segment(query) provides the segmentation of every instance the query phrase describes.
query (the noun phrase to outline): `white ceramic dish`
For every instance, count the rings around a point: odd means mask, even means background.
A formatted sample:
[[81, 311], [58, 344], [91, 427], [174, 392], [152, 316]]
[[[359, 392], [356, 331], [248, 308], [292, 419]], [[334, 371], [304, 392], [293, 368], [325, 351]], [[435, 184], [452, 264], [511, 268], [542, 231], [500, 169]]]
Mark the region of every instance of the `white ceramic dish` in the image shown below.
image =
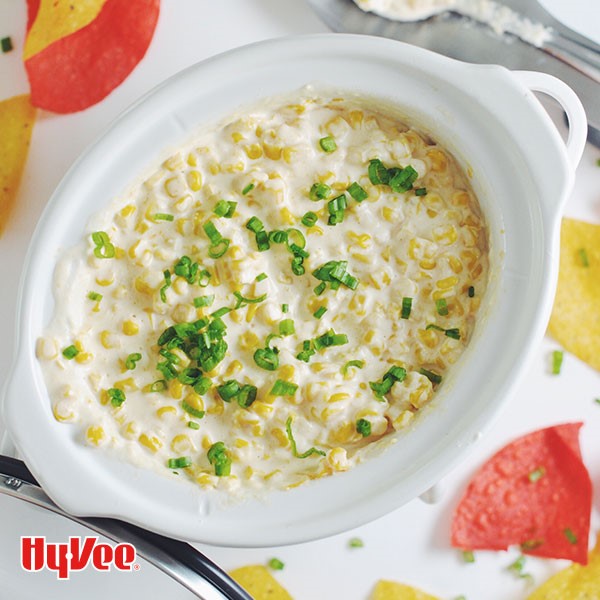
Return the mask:
[[[466, 65], [418, 48], [383, 39], [348, 35], [318, 35], [271, 40], [229, 52], [187, 69], [154, 90], [121, 116], [73, 166], [55, 192], [40, 221], [29, 250], [20, 291], [16, 359], [4, 392], [4, 413], [11, 436], [33, 473], [56, 503], [72, 514], [113, 516], [177, 538], [234, 546], [280, 545], [326, 536], [374, 519], [422, 493], [452, 467], [480, 435], [509, 394], [545, 328], [551, 305], [557, 266], [558, 227], [562, 207], [573, 184], [574, 170], [585, 146], [586, 120], [579, 100], [567, 86], [551, 76], [527, 72], [510, 72], [501, 67]], [[90, 216], [163, 155], [164, 150], [186, 140], [197, 126], [218, 119], [258, 99], [299, 89], [308, 83], [377, 97], [397, 104], [412, 122], [433, 133], [473, 174], [473, 183], [490, 226], [492, 278], [482, 309], [483, 315], [469, 348], [441, 387], [428, 414], [384, 454], [354, 469], [289, 491], [272, 494], [266, 499], [225, 506], [194, 486], [141, 470], [77, 443], [72, 428], [54, 421], [35, 351], [35, 342], [53, 312], [52, 285], [53, 267], [60, 252], [76, 242]], [[570, 134], [565, 145], [532, 90], [543, 91], [559, 101], [570, 119]]]

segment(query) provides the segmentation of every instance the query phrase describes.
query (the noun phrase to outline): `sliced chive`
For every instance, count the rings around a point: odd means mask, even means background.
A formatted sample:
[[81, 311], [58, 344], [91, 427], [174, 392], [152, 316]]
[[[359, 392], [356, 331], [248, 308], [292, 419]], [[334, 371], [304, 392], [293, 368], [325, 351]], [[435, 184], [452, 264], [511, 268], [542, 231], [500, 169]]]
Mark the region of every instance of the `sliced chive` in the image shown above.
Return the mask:
[[288, 313], [289, 311], [289, 305], [284, 303], [281, 308], [282, 312], [284, 313]]
[[189, 467], [192, 463], [192, 459], [188, 455], [183, 457], [173, 458], [168, 459], [168, 469], [176, 469]]
[[13, 45], [11, 37], [5, 37], [0, 40], [0, 45], [3, 53], [7, 53], [13, 50]]
[[209, 248], [208, 253], [211, 258], [215, 259], [219, 258], [224, 255], [227, 251], [230, 245], [231, 241], [226, 238], [221, 238], [218, 243], [212, 244]]
[[314, 288], [314, 293], [318, 296], [322, 294], [326, 289], [326, 283], [324, 282], [322, 282]]
[[282, 561], [276, 558], [271, 558], [268, 563], [268, 566], [273, 570], [283, 570], [285, 565]]
[[309, 448], [309, 449], [302, 453], [298, 453], [296, 442], [294, 438], [291, 426], [292, 424], [292, 416], [289, 416], [286, 422], [286, 431], [288, 439], [290, 443], [291, 450], [294, 457], [302, 459], [306, 458], [314, 454], [322, 456], [326, 456], [325, 452], [314, 447]]
[[515, 575], [520, 578], [528, 579], [532, 579], [531, 575], [523, 572], [524, 567], [526, 559], [522, 554], [512, 563], [507, 567], [507, 570]]
[[199, 264], [191, 260], [189, 256], [184, 255], [180, 257], [180, 258], [174, 266], [173, 270], [174, 274], [185, 279], [188, 283], [193, 284], [196, 282], [197, 277], [199, 268]]
[[377, 159], [373, 159], [369, 161], [368, 172], [369, 179], [373, 185], [385, 184], [389, 184], [390, 176], [388, 170], [384, 165], [381, 160]]
[[181, 404], [182, 409], [187, 413], [194, 417], [198, 419], [202, 419], [205, 415], [205, 411], [196, 408], [190, 405], [187, 401], [183, 400]]
[[324, 152], [329, 153], [333, 152], [337, 149], [337, 145], [334, 138], [331, 136], [327, 136], [319, 139], [319, 144], [321, 148]]
[[362, 186], [358, 182], [354, 182], [346, 189], [350, 195], [355, 201], [359, 203], [363, 201], [368, 198], [368, 194]]
[[127, 370], [133, 370], [137, 367], [136, 363], [140, 360], [141, 360], [142, 356], [140, 353], [132, 353], [127, 356], [127, 357], [125, 361], [125, 366]]
[[210, 241], [212, 245], [219, 243], [223, 239], [221, 235], [216, 227], [213, 222], [210, 220], [203, 224], [203, 229]]
[[207, 457], [210, 464], [214, 466], [216, 476], [226, 476], [230, 475], [232, 461], [224, 443], [220, 441], [212, 445], [207, 452]]
[[115, 388], [111, 388], [106, 391], [110, 399], [112, 407], [119, 407], [125, 402], [126, 398], [125, 394], [122, 389]]
[[279, 352], [277, 348], [261, 348], [255, 351], [253, 358], [256, 364], [261, 368], [270, 371], [274, 371], [278, 368], [279, 364], [278, 352]]
[[302, 224], [306, 226], [307, 227], [311, 227], [315, 225], [318, 219], [318, 218], [317, 214], [311, 211], [307, 211], [303, 216], [301, 220]]
[[370, 421], [363, 418], [356, 420], [356, 431], [364, 437], [370, 436], [372, 428]]
[[248, 183], [242, 190], [242, 195], [246, 195], [255, 188], [255, 184], [253, 183]]
[[433, 329], [444, 333], [448, 337], [459, 340], [461, 336], [460, 337], [460, 332], [458, 328], [454, 328], [446, 329], [436, 325], [437, 324], [428, 324], [425, 329], [427, 330]]
[[404, 319], [408, 319], [410, 316], [412, 308], [412, 303], [413, 299], [410, 297], [403, 297], [402, 301], [401, 318]]
[[92, 241], [95, 245], [94, 252], [93, 250], [95, 256], [100, 259], [107, 259], [114, 258], [116, 254], [115, 246], [111, 242], [109, 236], [103, 231], [98, 231], [91, 234]]
[[468, 291], [468, 295], [471, 299], [472, 298], [475, 296], [475, 290], [474, 286], [469, 286]]
[[600, 398], [595, 398], [594, 401], [596, 404], [600, 405]]
[[284, 381], [286, 380], [277, 379], [269, 393], [270, 395], [277, 396], [294, 396], [298, 388], [298, 385], [292, 382]]
[[98, 302], [102, 301], [103, 295], [94, 291], [90, 291], [87, 296], [90, 300]]
[[209, 295], [200, 296], [193, 299], [194, 307], [199, 308], [204, 307], [208, 307], [212, 306], [215, 298], [214, 294]]
[[330, 196], [332, 190], [330, 186], [324, 183], [319, 182], [312, 185], [309, 194], [310, 200], [316, 201], [326, 199]]
[[237, 206], [237, 202], [229, 201], [222, 199], [216, 204], [213, 210], [214, 214], [220, 217], [228, 218], [232, 218], [234, 216]]
[[287, 336], [291, 335], [295, 333], [295, 327], [294, 322], [291, 318], [282, 320], [279, 324], [279, 334], [282, 336]]
[[200, 425], [197, 423], [193, 421], [189, 421], [187, 424], [187, 426], [191, 429], [195, 430], [199, 430], [200, 429]]
[[167, 221], [171, 222], [174, 221], [174, 216], [173, 214], [163, 213], [155, 213], [152, 218], [156, 221]]
[[587, 252], [585, 248], [579, 248], [578, 253], [582, 266], [587, 268], [590, 265], [588, 256]]
[[262, 272], [257, 276], [255, 280], [258, 282], [260, 282], [268, 278], [268, 276], [266, 273]]
[[409, 165], [402, 169], [397, 169], [389, 181], [389, 185], [395, 193], [404, 193], [413, 188], [413, 184], [418, 177], [418, 172], [411, 166]]
[[151, 392], [160, 392], [165, 391], [168, 387], [167, 383], [165, 380], [161, 379], [152, 383], [149, 388]]
[[563, 532], [570, 544], [574, 545], [578, 543], [578, 539], [577, 537], [570, 528], [566, 528]]
[[[359, 281], [358, 279], [346, 271], [347, 265], [347, 261], [328, 261], [313, 271], [313, 276], [324, 282], [323, 287], [318, 286], [314, 291], [318, 295], [324, 291], [328, 282], [332, 289], [337, 289], [341, 284], [353, 290], [357, 288]], [[317, 293], [317, 289], [322, 290]]]
[[463, 561], [466, 563], [474, 563], [475, 561], [475, 556], [473, 552], [471, 551], [466, 550], [462, 552]]
[[546, 471], [543, 467], [540, 467], [529, 473], [528, 478], [530, 482], [534, 483], [538, 481], [544, 476]]
[[364, 547], [364, 543], [361, 538], [356, 537], [354, 537], [349, 540], [348, 544], [350, 548], [360, 548]]
[[560, 374], [562, 366], [564, 355], [563, 351], [557, 350], [552, 351], [552, 374], [556, 375]]
[[394, 365], [384, 374], [381, 380], [373, 382], [369, 382], [369, 385], [379, 400], [383, 400], [384, 396], [389, 393], [395, 383], [404, 381], [407, 374], [406, 370], [402, 367]]
[[238, 291], [234, 291], [234, 295], [236, 299], [235, 309], [245, 306], [249, 304], [254, 304], [259, 303], [265, 301], [267, 297], [267, 292], [258, 297], [253, 298], [245, 297]]
[[416, 188], [415, 191], [415, 195], [418, 196], [423, 196], [427, 195], [427, 189], [424, 187], [420, 187], [422, 188]]
[[434, 384], [440, 384], [442, 380], [442, 376], [424, 368], [420, 368], [422, 369], [419, 369], [419, 373], [425, 376]]
[[447, 316], [449, 313], [449, 311], [446, 299], [442, 298], [436, 300], [436, 309], [439, 315], [442, 316]]
[[269, 233], [269, 241], [277, 244], [286, 243], [287, 241], [287, 234], [285, 231], [279, 230], [274, 230]]
[[327, 308], [323, 306], [320, 306], [313, 314], [313, 316], [317, 319], [321, 319], [323, 315], [327, 312]]
[[166, 292], [169, 287], [171, 287], [171, 274], [169, 270], [165, 270], [163, 273], [165, 283], [164, 284], [160, 289], [160, 297], [162, 301], [163, 302], [167, 302]]
[[75, 345], [71, 345], [63, 349], [62, 354], [63, 356], [69, 360], [71, 360], [76, 357], [79, 353], [79, 351]]
[[359, 360], [355, 359], [354, 360], [350, 360], [348, 361], [342, 366], [341, 371], [342, 375], [346, 375], [350, 367], [355, 367], [361, 369], [364, 367], [365, 363], [363, 360]]
[[211, 274], [208, 270], [204, 269], [198, 273], [198, 278], [197, 285], [201, 287], [206, 287], [210, 284]]
[[246, 228], [255, 233], [264, 230], [264, 225], [261, 220], [257, 217], [256, 216], [252, 216], [248, 221], [246, 224]]

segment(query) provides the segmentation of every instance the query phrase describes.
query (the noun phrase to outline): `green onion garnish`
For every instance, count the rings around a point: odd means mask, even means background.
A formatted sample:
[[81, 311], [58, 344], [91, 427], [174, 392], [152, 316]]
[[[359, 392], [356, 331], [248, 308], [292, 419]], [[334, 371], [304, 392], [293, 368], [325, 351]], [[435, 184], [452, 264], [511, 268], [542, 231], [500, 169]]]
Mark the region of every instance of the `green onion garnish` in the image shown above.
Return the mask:
[[279, 365], [279, 360], [278, 356], [279, 350], [276, 348], [271, 348], [267, 347], [256, 350], [253, 356], [255, 363], [261, 368], [269, 371], [273, 371], [277, 369]]
[[166, 381], [161, 379], [156, 381], [151, 384], [149, 388], [151, 392], [160, 392], [165, 391], [168, 387], [168, 386]]
[[363, 360], [355, 360], [357, 359], [348, 361], [342, 366], [341, 371], [342, 375], [346, 375], [350, 367], [355, 367], [361, 369], [364, 367], [365, 363]]
[[594, 401], [596, 404], [600, 405], [600, 398], [595, 398]]
[[358, 182], [354, 182], [346, 189], [350, 195], [355, 201], [359, 203], [367, 199], [368, 195], [364, 188], [357, 183]]
[[255, 184], [253, 183], [248, 183], [242, 190], [242, 195], [246, 195], [255, 188]]
[[327, 283], [323, 282], [319, 284], [314, 288], [314, 293], [318, 296], [322, 294], [326, 289], [326, 284]]
[[530, 482], [534, 483], [541, 479], [545, 474], [545, 470], [542, 466], [529, 473], [528, 478]]
[[544, 541], [539, 539], [531, 539], [525, 541], [520, 544], [520, 548], [523, 550], [532, 550], [537, 548], [543, 545]]
[[271, 569], [276, 570], [283, 570], [285, 565], [282, 561], [276, 558], [273, 558], [269, 560], [268, 565]]
[[293, 456], [297, 458], [303, 459], [315, 454], [322, 456], [326, 456], [325, 452], [314, 447], [312, 447], [306, 451], [302, 453], [298, 453], [296, 442], [293, 435], [291, 426], [292, 424], [292, 416], [289, 416], [286, 422], [286, 431], [288, 439], [289, 440]]
[[315, 225], [318, 219], [318, 218], [317, 214], [311, 211], [305, 213], [301, 220], [302, 224], [306, 226], [307, 227], [311, 227]]
[[181, 404], [182, 409], [187, 413], [196, 418], [201, 419], [205, 416], [205, 411], [197, 409], [190, 405], [187, 401], [183, 400]]
[[401, 318], [404, 319], [408, 319], [410, 316], [412, 308], [412, 300], [414, 300], [410, 297], [403, 297], [402, 301]]
[[173, 214], [163, 213], [155, 213], [152, 218], [156, 221], [167, 221], [171, 222], [174, 221], [174, 216]]
[[264, 225], [258, 217], [254, 216], [250, 218], [246, 224], [246, 228], [255, 233], [264, 230]]
[[69, 360], [71, 360], [76, 357], [79, 353], [79, 351], [75, 345], [71, 345], [63, 349], [62, 354], [63, 356]]
[[282, 320], [279, 324], [279, 334], [282, 336], [287, 336], [291, 335], [295, 333], [295, 327], [294, 322], [291, 318]]
[[281, 309], [283, 313], [288, 313], [289, 311], [289, 305], [285, 303], [283, 303]]
[[226, 402], [230, 402], [234, 398], [237, 396], [240, 390], [240, 384], [235, 380], [230, 380], [216, 387], [217, 392], [222, 399]]
[[255, 237], [258, 251], [262, 252], [266, 251], [270, 249], [269, 235], [266, 231], [263, 230], [256, 232]]
[[291, 263], [292, 271], [294, 275], [299, 276], [303, 275], [305, 273], [305, 269], [303, 265], [303, 258], [299, 256], [295, 256], [292, 260]]
[[112, 407], [119, 407], [125, 402], [126, 398], [125, 394], [122, 390], [115, 388], [111, 388], [106, 391], [110, 399]]
[[586, 249], [582, 248], [578, 249], [578, 253], [581, 263], [583, 267], [589, 267], [589, 260]]
[[186, 279], [187, 283], [194, 284], [196, 280], [199, 268], [199, 264], [192, 261], [189, 257], [184, 255], [177, 262], [174, 266], [173, 271], [176, 275]]
[[330, 196], [331, 192], [331, 187], [324, 183], [319, 183], [312, 184], [309, 194], [310, 200], [316, 201], [326, 199]]
[[139, 353], [132, 353], [127, 356], [127, 357], [125, 361], [125, 365], [127, 370], [133, 370], [136, 368], [136, 364], [140, 359], [141, 361], [142, 355]]
[[279, 230], [274, 230], [269, 233], [269, 241], [279, 244], [288, 242], [287, 241], [287, 234], [285, 231]]
[[214, 293], [210, 295], [200, 296], [193, 299], [193, 303], [195, 308], [208, 307], [213, 304], [215, 298]]
[[13, 45], [11, 37], [5, 37], [0, 40], [0, 45], [3, 53], [7, 53], [9, 52], [13, 49]]
[[524, 573], [523, 571], [525, 564], [525, 557], [521, 555], [512, 563], [507, 567], [508, 571], [513, 573], [516, 576], [520, 578], [524, 578], [532, 580], [532, 576], [528, 573]]
[[446, 336], [455, 339], [459, 340], [461, 336], [460, 337], [460, 332], [458, 328], [454, 328], [446, 329], [438, 326], [434, 324], [429, 324], [426, 326], [426, 330], [432, 329], [443, 332]]
[[98, 302], [102, 301], [103, 295], [94, 291], [90, 291], [87, 296], [90, 300]]
[[163, 273], [165, 283], [160, 289], [160, 297], [162, 301], [166, 303], [167, 301], [166, 295], [166, 291], [170, 286], [171, 288], [171, 274], [169, 270], [165, 270]]
[[475, 556], [473, 552], [471, 551], [466, 550], [462, 552], [462, 556], [465, 563], [474, 563], [475, 561]]
[[200, 425], [197, 423], [193, 421], [189, 421], [187, 424], [189, 428], [194, 430], [198, 430], [200, 429]]
[[223, 199], [216, 203], [213, 213], [220, 217], [228, 218], [232, 218], [234, 216], [237, 206], [237, 202], [229, 201]]
[[176, 469], [189, 467], [192, 463], [192, 459], [188, 455], [183, 457], [173, 458], [168, 459], [168, 469]]
[[469, 286], [468, 291], [468, 296], [471, 298], [475, 296], [475, 290], [474, 286]]
[[312, 340], [305, 340], [303, 343], [303, 347], [302, 351], [297, 354], [296, 357], [297, 359], [302, 361], [308, 363], [310, 359], [315, 353], [314, 344]]
[[319, 144], [323, 151], [327, 153], [334, 152], [337, 148], [337, 144], [332, 136], [327, 136], [319, 139]]
[[222, 238], [219, 242], [210, 246], [208, 251], [209, 257], [215, 259], [219, 258], [224, 255], [227, 251], [230, 245], [230, 239]]
[[563, 352], [558, 350], [552, 351], [552, 374], [556, 375], [560, 374], [564, 356]]
[[244, 297], [239, 291], [234, 291], [234, 295], [236, 299], [235, 309], [245, 306], [249, 304], [254, 304], [262, 302], [268, 297], [266, 293], [258, 297], [252, 298]]
[[381, 160], [377, 159], [373, 159], [369, 161], [368, 172], [369, 179], [373, 185], [385, 184], [389, 184], [390, 176], [387, 169], [384, 165]]
[[226, 476], [230, 475], [232, 462], [224, 443], [222, 442], [217, 442], [208, 449], [207, 457], [211, 465], [213, 465], [215, 469], [215, 474], [218, 476]]
[[348, 338], [346, 334], [336, 334], [332, 328], [325, 333], [317, 337], [313, 341], [314, 349], [318, 351], [324, 348], [335, 346], [339, 346], [344, 345], [348, 343]]
[[364, 543], [361, 538], [356, 537], [354, 537], [349, 540], [348, 544], [350, 548], [360, 548], [364, 547]]
[[[418, 173], [412, 166], [408, 165], [407, 167], [395, 171], [389, 181], [389, 185], [395, 193], [404, 193], [413, 188], [413, 184], [418, 177]], [[393, 169], [389, 170], [393, 172]]]
[[566, 528], [563, 532], [568, 541], [573, 545], [577, 544], [578, 540], [577, 536], [576, 536], [570, 528]]
[[356, 431], [364, 437], [367, 437], [371, 435], [371, 431], [372, 427], [370, 422], [368, 420], [361, 418], [356, 421]]
[[377, 398], [382, 400], [385, 394], [389, 393], [395, 383], [404, 381], [407, 373], [403, 367], [396, 366], [392, 366], [383, 376], [381, 380], [376, 382], [369, 382], [370, 387], [374, 391]]
[[328, 202], [327, 206], [329, 214], [328, 225], [334, 226], [335, 225], [343, 222], [344, 218], [344, 212], [347, 207], [347, 202], [345, 194], [341, 194]]
[[222, 240], [222, 236], [212, 221], [208, 221], [203, 224], [203, 228], [212, 245], [214, 245], [218, 243]]
[[436, 300], [436, 309], [438, 313], [440, 316], [444, 316], [448, 315], [449, 312], [446, 299], [442, 298]]
[[262, 272], [257, 276], [255, 280], [258, 282], [260, 282], [268, 278], [268, 276], [266, 273]]
[[211, 275], [209, 271], [205, 269], [204, 269], [198, 274], [198, 278], [197, 285], [201, 287], [207, 287], [210, 281], [211, 277]]
[[424, 187], [420, 187], [422, 188], [416, 188], [415, 191], [415, 195], [418, 196], [423, 196], [427, 195], [427, 189]]
[[298, 388], [297, 384], [279, 379], [277, 379], [269, 393], [270, 395], [277, 396], [294, 396]]
[[[346, 271], [347, 265], [347, 261], [329, 261], [312, 272], [313, 276], [322, 281], [329, 283], [332, 289], [336, 289], [341, 284], [353, 290], [357, 288], [359, 280]], [[323, 283], [324, 287], [316, 286], [324, 291], [327, 283]], [[318, 293], [315, 287], [315, 293], [318, 295], [323, 292]]]
[[95, 245], [94, 254], [97, 258], [104, 259], [114, 258], [116, 253], [114, 245], [110, 241], [109, 236], [103, 231], [98, 231], [91, 234], [92, 241]]
[[320, 306], [313, 314], [313, 316], [317, 319], [321, 319], [323, 315], [327, 312], [327, 308], [323, 306]]
[[442, 376], [424, 368], [419, 369], [419, 373], [425, 376], [434, 384], [440, 384], [442, 380]]

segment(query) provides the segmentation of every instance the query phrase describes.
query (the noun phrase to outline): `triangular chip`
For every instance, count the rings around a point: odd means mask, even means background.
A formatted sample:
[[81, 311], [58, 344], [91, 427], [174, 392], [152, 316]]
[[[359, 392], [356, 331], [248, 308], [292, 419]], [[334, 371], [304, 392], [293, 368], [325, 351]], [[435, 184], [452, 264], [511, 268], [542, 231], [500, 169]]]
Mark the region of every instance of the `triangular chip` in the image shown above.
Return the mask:
[[233, 570], [229, 574], [233, 579], [251, 595], [254, 600], [293, 600], [290, 595], [277, 581], [271, 574], [267, 568], [261, 565], [243, 567]]
[[36, 112], [30, 102], [28, 94], [0, 101], [0, 235], [4, 228], [14, 204], [17, 194], [19, 185], [27, 157]]
[[26, 57], [25, 64], [31, 88], [31, 99], [35, 106], [59, 113], [68, 113], [82, 110], [102, 100], [129, 75], [146, 53], [157, 23], [160, 4], [159, 0], [107, 0], [93, 4], [91, 0], [85, 0], [89, 4], [87, 12], [83, 11], [79, 16], [85, 18], [79, 25], [92, 15], [94, 10], [100, 8], [95, 18], [82, 27], [62, 37], [58, 37], [74, 26], [75, 21], [65, 24], [58, 14], [50, 18], [52, 11], [62, 10], [63, 4], [54, 0], [48, 3], [44, 0], [39, 6], [37, 0], [29, 0], [29, 12], [32, 23], [26, 42], [26, 49], [30, 47], [29, 43], [43, 17], [48, 25], [59, 27], [56, 32], [45, 31], [36, 37], [39, 41], [31, 44], [35, 50], [53, 38], [51, 43], [35, 53]]
[[558, 285], [548, 331], [565, 349], [600, 371], [600, 285], [600, 226], [572, 219], [564, 218], [562, 222], [560, 264]]
[[553, 576], [531, 594], [527, 600], [600, 600], [600, 538], [599, 536], [595, 549], [590, 554], [587, 566], [572, 565]]
[[588, 472], [581, 459], [578, 436], [581, 423], [571, 423], [539, 430], [519, 438], [506, 446], [485, 463], [473, 478], [455, 512], [452, 525], [452, 545], [469, 550], [479, 549], [504, 550], [513, 545], [521, 545], [522, 551], [529, 554], [552, 558], [563, 558], [586, 564], [590, 521], [592, 487]]
[[376, 583], [376, 585], [369, 600], [437, 600], [439, 599], [410, 586], [400, 583], [385, 580], [381, 580]]

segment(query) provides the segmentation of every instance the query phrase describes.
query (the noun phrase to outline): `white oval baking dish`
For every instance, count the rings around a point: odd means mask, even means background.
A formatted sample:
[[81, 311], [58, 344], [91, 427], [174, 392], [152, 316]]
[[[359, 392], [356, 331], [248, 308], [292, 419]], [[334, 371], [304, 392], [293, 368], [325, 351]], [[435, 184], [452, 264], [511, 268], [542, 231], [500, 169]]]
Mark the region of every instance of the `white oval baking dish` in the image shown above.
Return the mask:
[[[275, 545], [305, 541], [349, 529], [399, 507], [437, 482], [467, 451], [506, 400], [542, 336], [549, 315], [557, 271], [558, 237], [561, 209], [573, 184], [574, 171], [583, 151], [587, 130], [584, 110], [572, 90], [552, 76], [529, 72], [511, 72], [499, 66], [476, 66], [455, 61], [422, 49], [380, 38], [346, 35], [317, 35], [270, 40], [232, 51], [193, 66], [168, 80], [126, 111], [72, 167], [53, 195], [39, 223], [29, 249], [20, 290], [16, 357], [4, 394], [4, 414], [12, 438], [35, 476], [56, 503], [74, 515], [116, 517], [176, 538], [235, 546]], [[185, 141], [198, 126], [217, 120], [238, 108], [263, 98], [299, 89], [307, 84], [373, 96], [397, 105], [412, 123], [434, 134], [435, 139], [451, 150], [469, 173], [490, 227], [492, 276], [474, 337], [459, 363], [448, 375], [427, 413], [387, 451], [346, 473], [316, 481], [291, 491], [272, 493], [265, 499], [228, 504], [193, 486], [126, 464], [76, 442], [73, 428], [54, 421], [34, 345], [53, 313], [52, 278], [58, 255], [78, 240], [90, 216], [126, 187], [137, 175], [161, 158], [161, 150]], [[566, 145], [532, 91], [543, 91], [558, 100], [569, 117], [570, 131]]]

